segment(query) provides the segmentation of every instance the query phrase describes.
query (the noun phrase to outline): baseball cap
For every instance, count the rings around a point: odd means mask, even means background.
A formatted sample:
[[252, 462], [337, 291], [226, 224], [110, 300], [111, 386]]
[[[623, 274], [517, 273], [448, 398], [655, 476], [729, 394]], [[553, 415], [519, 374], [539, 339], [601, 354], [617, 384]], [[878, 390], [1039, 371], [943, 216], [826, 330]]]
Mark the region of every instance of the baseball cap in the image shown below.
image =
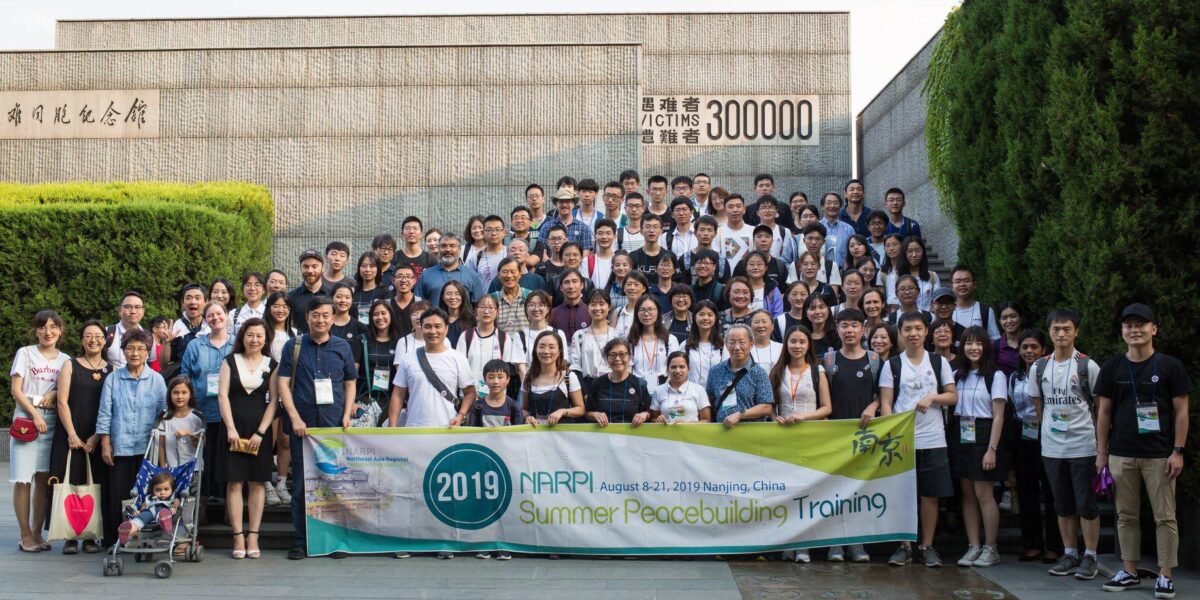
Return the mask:
[[942, 298], [947, 297], [954, 299], [956, 295], [947, 287], [943, 286], [935, 289], [932, 294], [932, 301], [937, 301]]
[[1154, 320], [1153, 312], [1147, 305], [1139, 303], [1134, 303], [1125, 307], [1122, 312], [1119, 320], [1123, 322], [1129, 318], [1134, 317], [1140, 318], [1153, 324]]
[[324, 255], [316, 249], [307, 249], [301, 253], [299, 257], [298, 262], [302, 262], [308, 259], [316, 259], [324, 263]]

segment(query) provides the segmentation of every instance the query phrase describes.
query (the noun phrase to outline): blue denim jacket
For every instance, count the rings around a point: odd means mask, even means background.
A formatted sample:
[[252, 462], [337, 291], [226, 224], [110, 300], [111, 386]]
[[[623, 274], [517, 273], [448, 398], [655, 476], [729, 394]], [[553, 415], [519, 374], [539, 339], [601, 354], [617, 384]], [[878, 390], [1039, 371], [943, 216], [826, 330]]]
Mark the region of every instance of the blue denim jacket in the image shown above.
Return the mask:
[[180, 373], [190, 378], [194, 388], [197, 406], [204, 415], [207, 423], [219, 423], [221, 418], [216, 390], [212, 390], [212, 395], [208, 395], [207, 378], [209, 374], [218, 374], [223, 360], [233, 351], [234, 338], [231, 334], [220, 348], [213, 347], [208, 334], [197, 336], [193, 342], [189, 343], [182, 359], [181, 369]]
[[137, 378], [133, 377], [127, 367], [122, 367], [107, 377], [104, 381], [96, 430], [97, 434], [110, 435], [114, 456], [132, 456], [144, 454], [157, 417], [166, 410], [167, 403], [166, 399], [167, 393], [165, 382], [161, 375], [146, 366]]

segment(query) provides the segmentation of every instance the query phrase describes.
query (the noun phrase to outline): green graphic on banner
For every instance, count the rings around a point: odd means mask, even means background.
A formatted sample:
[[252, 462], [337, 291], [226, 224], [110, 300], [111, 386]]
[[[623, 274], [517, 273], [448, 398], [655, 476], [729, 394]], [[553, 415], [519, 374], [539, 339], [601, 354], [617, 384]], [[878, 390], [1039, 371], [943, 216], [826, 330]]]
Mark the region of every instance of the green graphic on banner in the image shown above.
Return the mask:
[[423, 489], [426, 504], [435, 517], [449, 526], [472, 530], [482, 529], [499, 519], [509, 506], [512, 496], [512, 481], [508, 469], [496, 453], [478, 444], [456, 444], [440, 452], [431, 462], [424, 476]]

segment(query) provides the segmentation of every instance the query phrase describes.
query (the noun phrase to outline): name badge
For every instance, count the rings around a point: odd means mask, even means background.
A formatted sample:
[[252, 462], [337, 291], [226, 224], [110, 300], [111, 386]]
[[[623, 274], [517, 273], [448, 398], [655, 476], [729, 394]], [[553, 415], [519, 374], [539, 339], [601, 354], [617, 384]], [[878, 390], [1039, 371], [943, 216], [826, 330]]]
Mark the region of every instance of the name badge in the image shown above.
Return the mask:
[[334, 403], [332, 380], [328, 378], [322, 378], [314, 380], [314, 385], [316, 400], [316, 405], [330, 405]]
[[1050, 430], [1054, 432], [1067, 432], [1069, 424], [1069, 413], [1065, 410], [1055, 410], [1051, 412]]
[[212, 373], [207, 375], [206, 380], [206, 397], [215, 397], [218, 395], [219, 383], [219, 373]]
[[962, 417], [960, 420], [960, 442], [965, 443], [975, 443], [976, 439], [976, 423], [974, 417]]
[[1161, 431], [1157, 404], [1138, 404], [1135, 409], [1139, 434], [1156, 433]]
[[372, 391], [387, 391], [389, 386], [389, 369], [376, 369], [373, 371], [372, 386]]
[[1022, 421], [1021, 438], [1027, 440], [1038, 440], [1039, 430], [1038, 423], [1033, 419], [1027, 419]]

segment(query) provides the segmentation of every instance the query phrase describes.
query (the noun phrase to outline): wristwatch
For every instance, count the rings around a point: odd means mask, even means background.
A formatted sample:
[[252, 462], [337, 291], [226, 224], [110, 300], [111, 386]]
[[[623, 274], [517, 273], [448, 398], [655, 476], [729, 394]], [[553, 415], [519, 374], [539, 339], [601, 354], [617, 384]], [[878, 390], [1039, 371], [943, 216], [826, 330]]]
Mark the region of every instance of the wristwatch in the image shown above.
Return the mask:
[[990, 444], [986, 447], [990, 450], [994, 451], [998, 451], [998, 448], [995, 446]]
[[1181, 446], [1178, 446], [1173, 448], [1173, 453], [1179, 454], [1182, 455], [1185, 453], [1185, 447]]

